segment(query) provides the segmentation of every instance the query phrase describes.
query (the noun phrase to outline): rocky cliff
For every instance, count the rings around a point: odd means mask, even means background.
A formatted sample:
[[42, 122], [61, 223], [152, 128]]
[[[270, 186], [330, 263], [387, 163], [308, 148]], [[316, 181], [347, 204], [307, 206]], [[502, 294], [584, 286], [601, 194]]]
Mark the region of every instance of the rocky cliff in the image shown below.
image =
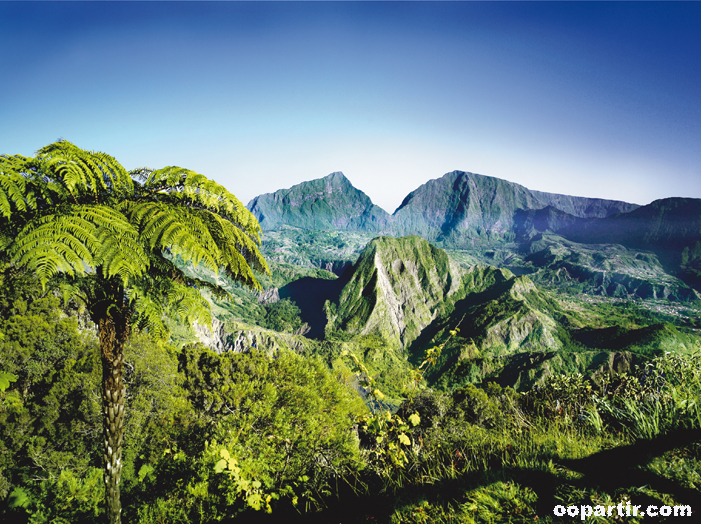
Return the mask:
[[369, 243], [349, 272], [328, 328], [358, 334], [376, 334], [402, 347], [414, 340], [426, 326], [433, 321], [438, 313], [461, 288], [464, 271], [442, 251], [418, 236], [411, 236], [401, 238], [379, 237]]

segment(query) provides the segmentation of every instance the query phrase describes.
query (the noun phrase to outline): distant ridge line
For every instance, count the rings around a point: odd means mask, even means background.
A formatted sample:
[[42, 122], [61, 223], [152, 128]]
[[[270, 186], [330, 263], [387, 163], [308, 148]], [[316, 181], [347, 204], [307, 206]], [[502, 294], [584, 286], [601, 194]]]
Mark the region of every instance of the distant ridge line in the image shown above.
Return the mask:
[[408, 194], [392, 215], [372, 202], [366, 194], [352, 185], [342, 172], [336, 171], [322, 178], [302, 182], [291, 187], [259, 195], [250, 201], [247, 207], [256, 217], [264, 230], [272, 230], [285, 226], [316, 230], [363, 231], [394, 235], [418, 234], [431, 241], [458, 235], [479, 236], [485, 233], [504, 235], [515, 228], [514, 218], [517, 211], [535, 211], [551, 206], [559, 211], [578, 218], [603, 218], [614, 214], [629, 212], [640, 207], [636, 204], [613, 200], [565, 195], [531, 190], [519, 184], [494, 177], [456, 170], [426, 182]]

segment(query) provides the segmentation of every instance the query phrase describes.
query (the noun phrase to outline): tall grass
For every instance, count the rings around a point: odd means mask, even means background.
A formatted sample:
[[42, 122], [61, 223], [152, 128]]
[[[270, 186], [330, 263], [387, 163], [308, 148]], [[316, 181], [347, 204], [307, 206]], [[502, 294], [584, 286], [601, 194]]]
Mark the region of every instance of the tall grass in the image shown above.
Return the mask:
[[[663, 505], [675, 504], [675, 495], [655, 491], [647, 486], [627, 485], [604, 489], [586, 475], [567, 466], [607, 450], [662, 437], [678, 430], [701, 429], [701, 368], [699, 355], [665, 355], [652, 361], [635, 376], [613, 377], [604, 388], [598, 389], [579, 376], [557, 377], [524, 395], [500, 393], [490, 396], [488, 403], [473, 411], [474, 421], [465, 420], [455, 406], [446, 408], [430, 428], [416, 428], [407, 466], [385, 477], [380, 490], [388, 494], [394, 509], [388, 523], [466, 523], [559, 522], [543, 501], [562, 504], [614, 505], [631, 500]], [[678, 449], [650, 458], [641, 457], [638, 467], [692, 489], [701, 489], [701, 447], [700, 443], [689, 448]], [[501, 418], [483, 413], [489, 408], [501, 413]], [[474, 396], [471, 407], [485, 401]], [[590, 522], [609, 522], [601, 517]], [[632, 517], [626, 521], [640, 522]]]

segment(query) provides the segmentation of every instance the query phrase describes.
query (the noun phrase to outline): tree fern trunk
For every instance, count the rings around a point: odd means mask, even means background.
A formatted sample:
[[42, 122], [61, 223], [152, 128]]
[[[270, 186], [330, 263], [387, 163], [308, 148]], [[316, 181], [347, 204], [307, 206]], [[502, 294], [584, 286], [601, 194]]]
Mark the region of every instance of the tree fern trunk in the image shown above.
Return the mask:
[[108, 520], [109, 524], [121, 524], [120, 480], [122, 467], [122, 459], [124, 410], [125, 389], [123, 383], [123, 351], [124, 343], [128, 334], [128, 325], [126, 319], [117, 314], [109, 317], [100, 319], [98, 326], [103, 374], [102, 387], [103, 425], [105, 471], [104, 475]]

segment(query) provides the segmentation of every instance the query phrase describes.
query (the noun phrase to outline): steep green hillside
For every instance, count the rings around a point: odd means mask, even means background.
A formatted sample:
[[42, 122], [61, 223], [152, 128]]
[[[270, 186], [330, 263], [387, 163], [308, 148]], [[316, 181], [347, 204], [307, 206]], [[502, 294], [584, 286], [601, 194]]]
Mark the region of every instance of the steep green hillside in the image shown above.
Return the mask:
[[[568, 317], [556, 300], [538, 290], [527, 277], [515, 277], [509, 270], [483, 266], [462, 269], [442, 250], [417, 237], [380, 237], [368, 244], [356, 263], [338, 283], [343, 286], [337, 301], [331, 301], [327, 307], [329, 321], [326, 330], [328, 336], [375, 336], [402, 358], [418, 366], [428, 348], [446, 341], [449, 331], [459, 325], [460, 333], [445, 349], [437, 365], [428, 376], [431, 383], [450, 373], [463, 361], [485, 356], [509, 355], [521, 351], [550, 351], [562, 348], [569, 339], [567, 332], [555, 319]], [[479, 382], [488, 370], [473, 371], [468, 381]]]
[[456, 294], [461, 290], [464, 271], [442, 251], [416, 236], [402, 238], [380, 237], [370, 242], [354, 265], [337, 302], [331, 307], [328, 330], [366, 335], [373, 334], [380, 336], [400, 347], [410, 344], [433, 319], [456, 298]]
[[551, 314], [559, 310], [556, 301], [540, 292], [527, 277], [515, 277], [509, 270], [478, 266], [468, 270], [460, 267], [443, 251], [419, 237], [412, 236], [403, 238], [380, 237], [370, 242], [356, 263], [339, 283], [344, 285], [337, 302], [331, 304], [328, 331], [380, 336], [400, 347], [410, 348], [414, 352], [423, 350], [436, 340], [436, 336], [457, 325], [462, 318], [462, 336], [474, 339], [481, 351], [498, 349], [508, 353], [521, 348], [558, 348], [561, 344], [555, 335], [556, 326]]
[[336, 172], [323, 178], [301, 183], [288, 189], [283, 189], [270, 194], [264, 194], [254, 198], [247, 206], [259, 222], [264, 230], [272, 230], [285, 225], [316, 230], [347, 230], [382, 231], [389, 217], [388, 213], [372, 203], [369, 197], [354, 187], [342, 173]]
[[[620, 361], [619, 354], [630, 354], [625, 369], [663, 351], [688, 352], [699, 345], [699, 337], [690, 318], [698, 313], [690, 304], [684, 314], [680, 305], [666, 311], [650, 299], [634, 305], [627, 297], [596, 301], [586, 300], [585, 296], [565, 298], [539, 288], [526, 276], [516, 276], [508, 270], [486, 266], [458, 267], [444, 251], [417, 237], [380, 237], [369, 244], [353, 267], [336, 284], [343, 287], [337, 300], [327, 307], [329, 318], [327, 336], [372, 336], [384, 341], [382, 363], [403, 358], [416, 365], [421, 363], [427, 349], [447, 342], [437, 363], [426, 376], [430, 384], [447, 389], [489, 380], [526, 389], [551, 374], [579, 372], [589, 375], [611, 372], [610, 360]], [[560, 254], [564, 259], [569, 257], [584, 267], [587, 263], [609, 278], [619, 278], [612, 269], [621, 267], [638, 272], [637, 278], [645, 284], [640, 272], [657, 270], [657, 279], [671, 278], [660, 269], [653, 255], [634, 257], [625, 264], [615, 259], [628, 257], [628, 250], [620, 246], [604, 246], [587, 252], [584, 247], [558, 239], [574, 249]], [[671, 280], [664, 289], [691, 290], [678, 280]], [[556, 255], [564, 246], [554, 241], [546, 248]], [[449, 330], [459, 327], [458, 335], [450, 339]], [[533, 278], [541, 278], [545, 270], [539, 270]], [[635, 275], [627, 275], [630, 286]]]
[[[562, 349], [569, 340], [567, 329], [562, 325], [569, 323], [568, 315], [554, 298], [538, 289], [527, 277], [516, 277], [506, 270], [497, 270], [493, 268], [475, 268], [468, 276], [465, 285], [465, 297], [454, 304], [454, 309], [447, 315], [437, 318], [409, 348], [410, 359], [418, 365], [427, 349], [447, 342], [435, 367], [427, 375], [428, 381], [449, 388], [472, 382], [478, 382], [504, 366], [499, 360], [520, 352], [542, 352]], [[477, 277], [483, 285], [471, 286], [469, 277]], [[450, 339], [449, 330], [459, 327], [458, 335]], [[489, 285], [484, 285], [485, 276], [489, 281]]]

